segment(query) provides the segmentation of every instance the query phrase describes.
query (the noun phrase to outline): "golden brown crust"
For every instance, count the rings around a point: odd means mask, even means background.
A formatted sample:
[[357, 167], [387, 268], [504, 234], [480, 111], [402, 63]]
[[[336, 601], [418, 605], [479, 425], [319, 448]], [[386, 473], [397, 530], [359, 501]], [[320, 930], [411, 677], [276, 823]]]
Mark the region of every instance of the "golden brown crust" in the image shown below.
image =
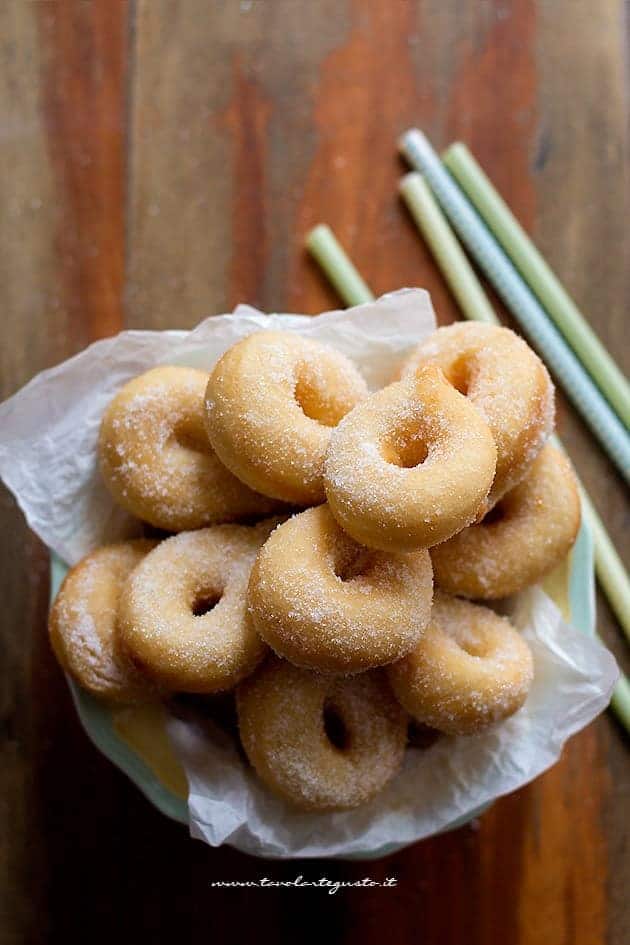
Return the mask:
[[473, 734], [515, 713], [525, 701], [533, 676], [533, 662], [529, 647], [505, 617], [499, 616], [488, 608], [442, 594], [436, 594], [430, 624], [413, 650], [404, 659], [388, 668], [388, 678], [395, 694], [406, 710], [419, 722], [449, 734]]
[[99, 698], [116, 703], [132, 703], [152, 701], [158, 697], [155, 686], [126, 659], [118, 637], [117, 609], [122, 587], [129, 574], [156, 545], [154, 541], [138, 540], [118, 543], [100, 548], [86, 556], [68, 572], [56, 597], [49, 616], [49, 629], [51, 644], [61, 666], [81, 686]]
[[447, 381], [439, 368], [430, 365], [405, 380], [378, 391], [356, 408], [333, 432], [326, 459], [325, 472], [326, 493], [332, 513], [342, 526], [357, 542], [386, 551], [407, 551], [433, 545], [450, 537], [475, 520], [485, 502], [494, 477], [496, 454], [494, 440], [488, 426], [476, 408]]
[[549, 443], [538, 456], [526, 478], [501, 500], [487, 518], [463, 531], [447, 542], [431, 550], [436, 584], [450, 593], [475, 599], [499, 599], [518, 592], [539, 581], [563, 560], [575, 542], [581, 519], [580, 500], [576, 478], [568, 459], [557, 449]]
[[262, 781], [275, 793], [300, 809], [313, 811], [349, 809], [367, 802], [393, 778], [402, 764], [406, 742], [407, 717], [394, 698], [383, 674], [379, 670], [348, 678], [331, 678], [303, 670], [271, 657], [255, 675], [246, 680], [237, 690], [237, 703], [241, 741], [248, 757]]
[[458, 323], [439, 329], [422, 342], [403, 367], [402, 376], [406, 378], [430, 362], [438, 365], [453, 384], [466, 395], [482, 414], [493, 434], [497, 448], [496, 474], [487, 503], [489, 509], [522, 479], [552, 432], [554, 421], [554, 391], [548, 372], [539, 358], [520, 337], [505, 327], [475, 323]]
[[222, 461], [240, 479], [258, 492], [298, 505], [312, 505], [324, 501], [323, 463], [332, 428], [367, 394], [366, 384], [350, 360], [332, 348], [289, 332], [263, 331], [249, 336], [230, 348], [217, 363], [208, 382], [206, 394], [207, 428], [210, 441]]
[[183, 532], [161, 543], [134, 572], [124, 589], [119, 606], [119, 623], [122, 644], [134, 662], [159, 684], [173, 691], [210, 693], [229, 689], [254, 670], [267, 651], [255, 630], [245, 602], [250, 570], [258, 550], [278, 520], [272, 520], [253, 527], [238, 525], [221, 525], [190, 532]]
[[350, 674], [381, 666], [400, 658], [414, 646], [429, 620], [432, 596], [432, 574], [429, 555], [425, 548], [406, 554], [371, 551], [357, 544], [337, 524], [326, 504], [300, 513], [276, 529], [258, 554], [249, 582], [248, 600], [257, 631], [276, 653], [298, 666], [327, 673]]
[[105, 482], [116, 501], [129, 512], [156, 527], [170, 531], [190, 530], [214, 524], [267, 515], [279, 510], [279, 504], [252, 491], [228, 471], [211, 448], [205, 428], [204, 396], [208, 377], [207, 373], [193, 368], [165, 366], [150, 370], [128, 382], [117, 394], [107, 408], [102, 419], [99, 438], [100, 467]]

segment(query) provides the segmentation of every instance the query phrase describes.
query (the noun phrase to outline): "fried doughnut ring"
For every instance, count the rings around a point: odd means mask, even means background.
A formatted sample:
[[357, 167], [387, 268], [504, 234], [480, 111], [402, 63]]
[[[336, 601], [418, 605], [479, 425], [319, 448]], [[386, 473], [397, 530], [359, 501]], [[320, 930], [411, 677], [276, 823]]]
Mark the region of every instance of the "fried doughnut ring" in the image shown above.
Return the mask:
[[388, 677], [395, 694], [405, 709], [418, 721], [449, 734], [473, 734], [493, 723], [506, 718], [518, 710], [526, 699], [533, 677], [533, 660], [529, 647], [509, 621], [485, 607], [437, 593], [435, 598], [429, 627], [412, 652], [402, 660], [387, 668]]
[[332, 428], [367, 394], [366, 384], [354, 366], [345, 356], [333, 349], [290, 332], [262, 331], [249, 336], [229, 349], [215, 366], [208, 383], [206, 397], [208, 435], [217, 454], [229, 469], [252, 488], [266, 495], [300, 505], [312, 505], [324, 501], [323, 463]]
[[522, 479], [552, 431], [554, 424], [554, 390], [546, 368], [529, 346], [511, 330], [495, 325], [475, 323], [457, 323], [437, 330], [421, 343], [403, 368], [402, 376], [407, 377], [428, 363], [437, 364], [444, 372], [448, 380], [480, 410], [492, 432], [497, 446], [496, 476], [488, 499], [488, 509]]
[[564, 558], [574, 543], [580, 526], [580, 500], [575, 476], [569, 462], [559, 450], [548, 443], [538, 456], [526, 478], [500, 501], [483, 521], [466, 529], [444, 544], [431, 550], [436, 583], [447, 592], [475, 599], [498, 599], [511, 595], [540, 580]]
[[202, 693], [211, 693], [229, 689], [254, 670], [265, 654], [267, 648], [255, 631], [246, 606], [246, 589], [252, 564], [259, 549], [277, 521], [261, 523], [257, 526], [222, 525], [176, 535], [162, 542], [132, 574], [123, 591], [119, 606], [119, 625], [121, 642], [134, 662], [150, 676], [169, 690]]
[[348, 415], [332, 433], [325, 466], [326, 493], [331, 510], [344, 529], [357, 541], [367, 546], [388, 551], [405, 551], [433, 545], [445, 540], [475, 520], [485, 503], [495, 472], [496, 450], [491, 432], [479, 411], [446, 380], [439, 368], [430, 365], [400, 382], [392, 384], [372, 395]]
[[227, 470], [212, 451], [205, 429], [204, 395], [208, 374], [194, 368], [166, 366], [150, 370], [128, 382], [116, 395], [105, 411], [101, 424], [99, 440], [100, 467], [105, 482], [116, 501], [129, 512], [159, 528], [171, 531], [180, 531], [243, 518], [270, 515], [279, 505], [253, 492]]
[[402, 657], [414, 646], [429, 620], [432, 597], [432, 574], [429, 555], [425, 548], [408, 554], [371, 551], [357, 544], [337, 524], [326, 504], [297, 514], [274, 531], [259, 553], [251, 573], [248, 591], [248, 601], [257, 631], [276, 653], [298, 666], [323, 672], [349, 674], [384, 665]]
[[102, 547], [88, 554], [68, 572], [55, 599], [49, 617], [49, 630], [52, 647], [62, 668], [82, 687], [98, 698], [114, 703], [135, 703], [153, 701], [157, 696], [155, 688], [125, 657], [119, 645], [117, 621], [117, 610], [121, 589], [129, 574], [155, 546], [155, 541], [137, 540], [118, 543]]
[[366, 802], [381, 790], [399, 770], [403, 760], [406, 742], [407, 717], [393, 696], [385, 678], [379, 670], [349, 678], [330, 678], [298, 668], [272, 657], [237, 689], [237, 705], [241, 742], [250, 761], [260, 778], [272, 791], [302, 810], [315, 811], [349, 809]]

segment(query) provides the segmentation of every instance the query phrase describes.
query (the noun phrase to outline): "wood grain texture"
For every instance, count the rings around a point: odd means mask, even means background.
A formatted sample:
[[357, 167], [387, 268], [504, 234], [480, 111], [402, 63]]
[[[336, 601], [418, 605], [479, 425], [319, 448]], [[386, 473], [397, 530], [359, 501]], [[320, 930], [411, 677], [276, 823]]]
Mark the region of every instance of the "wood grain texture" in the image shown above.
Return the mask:
[[[303, 253], [304, 232], [320, 219], [330, 223], [377, 293], [409, 284], [429, 287], [441, 323], [457, 317], [455, 307], [395, 194], [402, 166], [395, 152], [396, 137], [409, 125], [420, 124], [439, 148], [459, 136], [468, 143], [626, 369], [629, 349], [623, 322], [628, 302], [627, 44], [621, 0], [537, 0], [267, 0], [215, 2], [160, 0], [11, 4], [0, 9], [0, 147], [4, 172], [0, 177], [0, 288], [5, 314], [0, 330], [1, 395], [6, 397], [37, 372], [122, 327], [189, 327], [206, 314], [223, 311], [244, 300], [268, 310], [320, 311], [339, 302]], [[530, 786], [496, 803], [477, 823], [371, 864], [265, 862], [192, 842], [183, 829], [162, 818], [90, 744], [80, 729], [64, 682], [49, 652], [46, 636], [47, 557], [6, 492], [0, 494], [2, 621], [2, 803], [3, 939], [10, 943], [193, 939], [210, 934], [217, 942], [320, 940], [366, 945], [384, 941], [523, 945], [625, 943], [630, 925], [628, 890], [628, 747], [609, 715], [570, 741], [560, 763]], [[627, 500], [612, 469], [565, 403], [560, 418], [563, 437], [620, 550], [628, 554]], [[210, 890], [212, 879], [291, 878], [398, 876], [397, 889], [345, 890], [332, 896], [306, 891]], [[599, 601], [599, 631], [623, 654], [610, 614]]]
[[[2, 46], [0, 151], [2, 155], [0, 243], [0, 277], [2, 286], [1, 397], [8, 396], [37, 372], [75, 353], [89, 341], [122, 328], [121, 292], [124, 273], [124, 193], [127, 6], [123, 5], [71, 4], [7, 4], [0, 11]], [[61, 941], [67, 928], [70, 941], [79, 933], [71, 907], [73, 885], [81, 887], [99, 844], [98, 830], [89, 849], [80, 849], [89, 838], [85, 828], [95, 809], [85, 801], [101, 790], [113, 800], [122, 780], [86, 743], [47, 642], [48, 557], [42, 545], [29, 533], [11, 497], [1, 489], [2, 540], [0, 551], [0, 577], [5, 616], [2, 622], [2, 732], [0, 765], [3, 774], [2, 821], [2, 937], [7, 943]], [[89, 912], [108, 911], [106, 898]], [[69, 786], [67, 772], [76, 769]]]

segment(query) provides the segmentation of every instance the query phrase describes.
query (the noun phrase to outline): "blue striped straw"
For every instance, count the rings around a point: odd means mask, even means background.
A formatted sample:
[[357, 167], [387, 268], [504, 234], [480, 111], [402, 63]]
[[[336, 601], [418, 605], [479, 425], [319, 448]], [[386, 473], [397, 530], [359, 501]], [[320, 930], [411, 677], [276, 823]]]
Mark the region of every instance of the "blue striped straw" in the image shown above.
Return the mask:
[[423, 133], [416, 128], [403, 133], [399, 143], [400, 149], [412, 166], [421, 171], [459, 236], [532, 342], [540, 352], [544, 361], [559, 381], [570, 399], [621, 472], [626, 481], [630, 483], [630, 436], [553, 324], [540, 304], [478, 214], [444, 166]]

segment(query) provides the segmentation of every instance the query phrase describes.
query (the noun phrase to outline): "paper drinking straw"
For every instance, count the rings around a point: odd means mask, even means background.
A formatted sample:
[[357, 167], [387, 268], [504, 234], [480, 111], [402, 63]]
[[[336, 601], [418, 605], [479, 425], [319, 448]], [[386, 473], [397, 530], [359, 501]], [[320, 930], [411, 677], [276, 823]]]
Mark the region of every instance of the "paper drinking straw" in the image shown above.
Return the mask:
[[324, 224], [319, 224], [308, 233], [306, 241], [307, 248], [319, 263], [340, 295], [349, 306], [357, 305], [374, 299], [373, 295], [339, 243], [328, 225]]
[[630, 426], [630, 385], [627, 380], [558, 279], [471, 153], [463, 143], [456, 142], [443, 153], [442, 160], [474, 205], [525, 280], [569, 343], [584, 366], [626, 426]]
[[[334, 285], [343, 301], [349, 306], [354, 304], [354, 275], [358, 272], [344, 253], [345, 260], [350, 264], [350, 270], [353, 275], [348, 281], [345, 277], [346, 268], [339, 269], [335, 264], [340, 246], [329, 228], [325, 227], [333, 238], [320, 244], [320, 250], [315, 257], [327, 276], [334, 271], [336, 277]], [[630, 682], [622, 675], [615, 687], [611, 701], [611, 706], [626, 730], [630, 732]], [[583, 507], [591, 525], [590, 514], [595, 517], [614, 557], [617, 555], [599, 518], [586, 494], [582, 491]], [[486, 296], [486, 314], [492, 313], [492, 318], [487, 320], [499, 322]], [[375, 296], [361, 278], [367, 297], [362, 301], [371, 301]], [[462, 257], [452, 257], [450, 271], [457, 269]], [[597, 529], [593, 533], [595, 551], [597, 561]], [[620, 561], [618, 561], [622, 575], [627, 583], [627, 577]], [[306, 243], [309, 248], [313, 231], [307, 235]], [[479, 283], [477, 295], [486, 295]], [[442, 248], [442, 257], [448, 256], [448, 248]], [[454, 236], [450, 244], [455, 245], [461, 253]], [[463, 257], [464, 265], [470, 269], [468, 261]], [[448, 223], [444, 220], [446, 230], [450, 231]], [[436, 204], [437, 213], [442, 214]], [[441, 243], [443, 247], [447, 247], [448, 244]], [[467, 317], [474, 318], [473, 313]], [[438, 218], [433, 213], [433, 219]], [[442, 226], [441, 233], [445, 232]]]
[[[401, 193], [418, 227], [430, 246], [440, 269], [459, 303], [462, 312], [468, 319], [501, 324], [486, 294], [429, 187], [419, 173], [413, 172], [404, 177], [399, 185]], [[597, 577], [626, 636], [630, 641], [630, 580], [622, 562], [596, 510], [585, 489], [580, 483], [583, 515], [593, 539]], [[468, 291], [465, 295], [462, 290], [465, 285]], [[554, 437], [556, 444], [561, 447], [560, 442]]]
[[412, 165], [422, 172], [458, 235], [517, 319], [532, 343], [538, 349], [574, 404], [626, 479], [630, 483], [630, 437], [627, 431], [557, 330], [549, 320], [541, 306], [468, 200], [443, 165], [424, 135], [416, 128], [402, 135], [400, 143], [401, 150]]
[[498, 323], [498, 319], [490, 302], [459, 243], [422, 176], [417, 172], [412, 172], [403, 177], [399, 185], [400, 192], [416, 224], [421, 231], [433, 254], [461, 310], [467, 318], [492, 323]]
[[615, 686], [611, 699], [611, 706], [620, 722], [622, 723], [628, 733], [630, 733], [630, 680], [622, 673]]
[[594, 545], [596, 573], [600, 584], [613, 611], [628, 640], [630, 640], [630, 579], [622, 561], [615, 548], [590, 498], [580, 483], [583, 513], [590, 527]]

